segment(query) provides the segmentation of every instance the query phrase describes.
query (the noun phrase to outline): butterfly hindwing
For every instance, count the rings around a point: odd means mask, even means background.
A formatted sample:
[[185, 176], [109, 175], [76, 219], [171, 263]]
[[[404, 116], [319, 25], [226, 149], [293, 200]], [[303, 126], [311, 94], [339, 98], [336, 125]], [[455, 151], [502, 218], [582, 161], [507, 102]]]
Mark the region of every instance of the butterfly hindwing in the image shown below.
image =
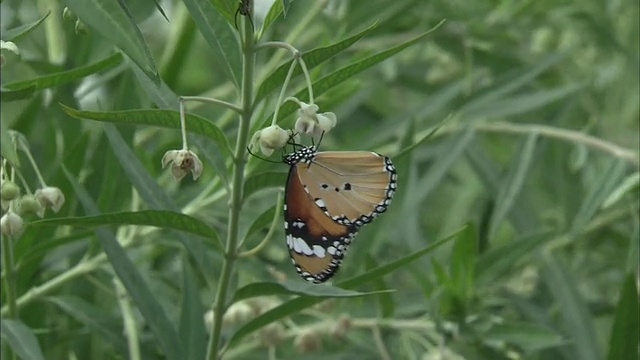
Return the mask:
[[339, 267], [345, 252], [355, 233], [352, 227], [336, 222], [323, 212], [305, 190], [298, 176], [298, 165], [292, 165], [287, 182], [287, 190], [285, 194], [285, 227], [286, 239], [291, 258], [300, 276], [309, 281], [318, 283], [325, 281], [335, 274]]
[[359, 151], [347, 152], [316, 152], [315, 147], [305, 147], [284, 157], [284, 162], [291, 165], [285, 191], [285, 229], [287, 244], [291, 258], [300, 276], [309, 281], [317, 283], [326, 281], [336, 273], [347, 249], [360, 227], [370, 222], [378, 215], [386, 210], [396, 189], [396, 172], [390, 159], [376, 153]]

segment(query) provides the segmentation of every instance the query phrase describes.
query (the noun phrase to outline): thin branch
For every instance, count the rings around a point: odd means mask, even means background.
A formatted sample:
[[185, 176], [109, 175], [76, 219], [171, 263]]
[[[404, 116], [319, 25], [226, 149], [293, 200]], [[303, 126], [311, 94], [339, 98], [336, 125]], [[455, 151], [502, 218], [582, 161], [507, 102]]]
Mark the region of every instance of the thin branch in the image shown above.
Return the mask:
[[375, 326], [371, 328], [371, 329], [373, 336], [374, 342], [376, 345], [380, 354], [381, 359], [386, 360], [391, 360], [391, 357], [382, 338], [380, 328], [376, 326]]
[[521, 134], [538, 133], [544, 136], [565, 140], [576, 143], [607, 153], [624, 160], [639, 168], [640, 163], [638, 153], [605, 140], [577, 131], [537, 124], [516, 124], [505, 122], [493, 122], [489, 123], [478, 123], [471, 126], [480, 131], [507, 133], [516, 133]]

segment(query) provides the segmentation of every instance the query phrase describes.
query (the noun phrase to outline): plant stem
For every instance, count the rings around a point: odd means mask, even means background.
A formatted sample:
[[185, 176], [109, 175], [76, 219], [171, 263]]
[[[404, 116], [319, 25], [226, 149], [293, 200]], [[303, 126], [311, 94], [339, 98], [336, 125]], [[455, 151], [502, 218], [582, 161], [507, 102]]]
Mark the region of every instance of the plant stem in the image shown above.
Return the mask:
[[114, 278], [113, 281], [122, 315], [124, 326], [124, 333], [127, 340], [129, 360], [140, 360], [141, 358], [139, 339], [138, 332], [136, 325], [135, 318], [129, 299], [127, 292], [124, 286], [118, 278]]
[[605, 152], [622, 159], [638, 167], [640, 162], [637, 153], [631, 150], [622, 147], [615, 144], [581, 132], [572, 130], [537, 124], [517, 124], [505, 122], [493, 122], [489, 123], [480, 123], [474, 126], [477, 130], [490, 132], [513, 133], [525, 134], [532, 133], [538, 133], [544, 136], [566, 140]]
[[244, 27], [242, 45], [243, 61], [241, 101], [242, 110], [234, 155], [234, 170], [232, 182], [231, 199], [225, 256], [216, 293], [215, 301], [213, 306], [214, 318], [211, 335], [209, 342], [207, 359], [216, 360], [219, 349], [223, 315], [226, 307], [226, 299], [233, 267], [237, 253], [237, 247], [239, 219], [242, 202], [242, 193], [246, 160], [246, 151], [253, 106], [253, 82], [255, 53], [254, 34], [250, 22], [245, 19], [243, 23]]
[[18, 318], [18, 310], [16, 298], [16, 293], [15, 266], [14, 262], [12, 242], [14, 238], [13, 236], [2, 236], [2, 248], [5, 279], [5, 293], [8, 304], [8, 310], [9, 318], [16, 319]]
[[[19, 298], [17, 299], [16, 304], [17, 308], [22, 307], [32, 302], [49, 293], [55, 289], [65, 284], [69, 281], [79, 276], [92, 271], [102, 265], [107, 260], [106, 255], [103, 253], [88, 260], [83, 261], [72, 268], [62, 273], [43, 284], [32, 288]], [[11, 311], [10, 306], [3, 306], [1, 310], [1, 315], [4, 316]], [[8, 276], [7, 272], [4, 276]], [[5, 237], [3, 237], [4, 242]]]

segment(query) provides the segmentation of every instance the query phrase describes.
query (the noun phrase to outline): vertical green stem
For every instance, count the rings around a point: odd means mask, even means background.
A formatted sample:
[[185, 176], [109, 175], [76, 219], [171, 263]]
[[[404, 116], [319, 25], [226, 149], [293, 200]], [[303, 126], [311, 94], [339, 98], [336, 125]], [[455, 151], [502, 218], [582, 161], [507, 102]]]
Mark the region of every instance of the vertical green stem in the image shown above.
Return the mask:
[[18, 316], [16, 296], [15, 265], [14, 263], [12, 242], [13, 238], [12, 236], [2, 236], [2, 249], [5, 278], [5, 295], [7, 300], [9, 313], [9, 318], [16, 319]]
[[[5, 295], [8, 303], [9, 313], [9, 318], [14, 319], [18, 319], [18, 312], [16, 299], [17, 291], [15, 275], [15, 267], [14, 263], [12, 242], [13, 240], [13, 236], [1, 236], [2, 240], [1, 248], [2, 252], [5, 277]], [[16, 354], [10, 348], [5, 354], [8, 358], [16, 360], [17, 358]]]
[[242, 110], [234, 155], [234, 168], [231, 193], [231, 199], [225, 256], [216, 293], [215, 301], [213, 306], [214, 318], [211, 336], [209, 342], [207, 359], [216, 360], [220, 343], [222, 320], [226, 306], [226, 299], [233, 267], [237, 254], [238, 229], [240, 212], [242, 203], [242, 188], [243, 190], [246, 151], [253, 105], [253, 82], [255, 53], [254, 35], [251, 23], [244, 18], [244, 24], [242, 46], [243, 61], [241, 98]]

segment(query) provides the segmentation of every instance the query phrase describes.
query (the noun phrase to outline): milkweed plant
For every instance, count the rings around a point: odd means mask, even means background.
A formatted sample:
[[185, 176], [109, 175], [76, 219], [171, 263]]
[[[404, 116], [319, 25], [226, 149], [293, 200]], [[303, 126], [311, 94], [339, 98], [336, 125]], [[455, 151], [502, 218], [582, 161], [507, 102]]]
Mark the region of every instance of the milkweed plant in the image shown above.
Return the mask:
[[[544, 126], [503, 123], [462, 123], [457, 114], [443, 114], [448, 120], [418, 131], [412, 119], [404, 135], [398, 126], [376, 125], [376, 132], [365, 132], [340, 117], [340, 108], [359, 87], [359, 74], [424, 41], [445, 22], [435, 18], [429, 30], [350, 57], [354, 43], [375, 33], [377, 23], [333, 43], [320, 43], [303, 50], [296, 43], [319, 16], [343, 17], [346, 4], [330, 1], [186, 0], [166, 14], [162, 2], [149, 2], [147, 10], [173, 27], [162, 45], [135, 18], [142, 10], [128, 8], [127, 2], [71, 0], [27, 9], [43, 13], [31, 23], [3, 32], [1, 45], [3, 111], [17, 110], [21, 100], [33, 108], [52, 107], [63, 110], [43, 126], [57, 145], [42, 148], [18, 122], [13, 129], [2, 128], [1, 198], [2, 270], [2, 359], [77, 358], [77, 353], [104, 358], [161, 358], [169, 360], [243, 358], [262, 348], [271, 360], [292, 348], [301, 353], [314, 353], [352, 341], [385, 360], [410, 354], [396, 348], [411, 348], [415, 359], [463, 359], [473, 345], [502, 359], [518, 359], [532, 352], [563, 346], [567, 338], [538, 324], [527, 324], [530, 338], [509, 338], [503, 315], [473, 314], [479, 295], [473, 289], [477, 237], [474, 225], [458, 226], [428, 244], [415, 245], [411, 252], [395, 254], [393, 246], [379, 251], [397, 255], [393, 261], [358, 255], [364, 264], [357, 273], [343, 272], [329, 284], [313, 285], [298, 278], [290, 264], [282, 234], [283, 191], [287, 168], [281, 160], [293, 144], [315, 144], [322, 139], [330, 147], [334, 137], [373, 138], [373, 144], [397, 155], [401, 172], [414, 150], [437, 132], [461, 134], [459, 142], [438, 153], [444, 161], [435, 166], [437, 179], [421, 182], [406, 170], [414, 189], [431, 186], [443, 177], [448, 167], [476, 132], [526, 134], [515, 169], [528, 168], [540, 136], [572, 143], [584, 154], [585, 149], [597, 150], [621, 161], [608, 168], [619, 182], [600, 182], [612, 194], [607, 201], [614, 205], [637, 185], [637, 171], [623, 181], [625, 163], [637, 166], [637, 156], [627, 149], [579, 132]], [[448, 318], [441, 320], [411, 308], [395, 318], [391, 292], [397, 290], [382, 277], [402, 267], [420, 282], [428, 275], [411, 265], [447, 242], [452, 242], [451, 260], [434, 258], [432, 269], [441, 287], [416, 290], [439, 300], [429, 309]], [[190, 73], [189, 51], [198, 32], [208, 47], [206, 60], [218, 83], [215, 90], [192, 97], [173, 93], [186, 77], [199, 77]], [[107, 344], [74, 346], [72, 338], [43, 348], [34, 328], [47, 335], [70, 326], [68, 321], [49, 323], [29, 316], [41, 305], [65, 313], [85, 328], [69, 332], [75, 336], [108, 337]], [[514, 185], [498, 192], [500, 213], [480, 228], [497, 237], [510, 230], [497, 227], [506, 219], [523, 182], [525, 169], [508, 175]], [[515, 296], [529, 296], [535, 291], [540, 272], [529, 266], [506, 284]], [[16, 69], [29, 65], [37, 41], [46, 41], [47, 73], [25, 80]], [[287, 40], [271, 39], [273, 28], [286, 22], [289, 6], [307, 7]], [[362, 316], [359, 312], [337, 313], [339, 301], [350, 301], [358, 308], [366, 298], [380, 302], [381, 314]], [[389, 223], [405, 224], [420, 213], [416, 207], [389, 215]], [[87, 55], [94, 46], [104, 58], [68, 58], [75, 45]], [[418, 230], [397, 225], [398, 233], [385, 229], [378, 234], [396, 242], [399, 235]], [[390, 348], [387, 335], [395, 332], [409, 334]], [[405, 204], [423, 203], [419, 194], [401, 195]], [[43, 171], [38, 158], [55, 163], [54, 170]], [[68, 123], [73, 140], [54, 129]], [[455, 91], [462, 91], [477, 80], [469, 76]], [[445, 73], [456, 71], [448, 59], [441, 59]], [[496, 254], [487, 266], [501, 267], [501, 258]], [[155, 48], [163, 50], [158, 66], [152, 53]], [[24, 41], [46, 30], [46, 35], [31, 43]], [[94, 304], [76, 295], [87, 291]], [[153, 271], [162, 266], [170, 270], [159, 276]], [[462, 347], [447, 347], [449, 341], [464, 343]], [[164, 139], [160, 149], [149, 139]], [[45, 279], [31, 286], [26, 278]], [[480, 103], [465, 114], [484, 109]], [[36, 265], [45, 259], [56, 266]], [[353, 150], [365, 150], [359, 145], [349, 143]], [[378, 107], [390, 107], [391, 97]], [[261, 202], [254, 195], [265, 190]], [[331, 62], [348, 64], [335, 69]], [[433, 114], [427, 106], [422, 114]]]

